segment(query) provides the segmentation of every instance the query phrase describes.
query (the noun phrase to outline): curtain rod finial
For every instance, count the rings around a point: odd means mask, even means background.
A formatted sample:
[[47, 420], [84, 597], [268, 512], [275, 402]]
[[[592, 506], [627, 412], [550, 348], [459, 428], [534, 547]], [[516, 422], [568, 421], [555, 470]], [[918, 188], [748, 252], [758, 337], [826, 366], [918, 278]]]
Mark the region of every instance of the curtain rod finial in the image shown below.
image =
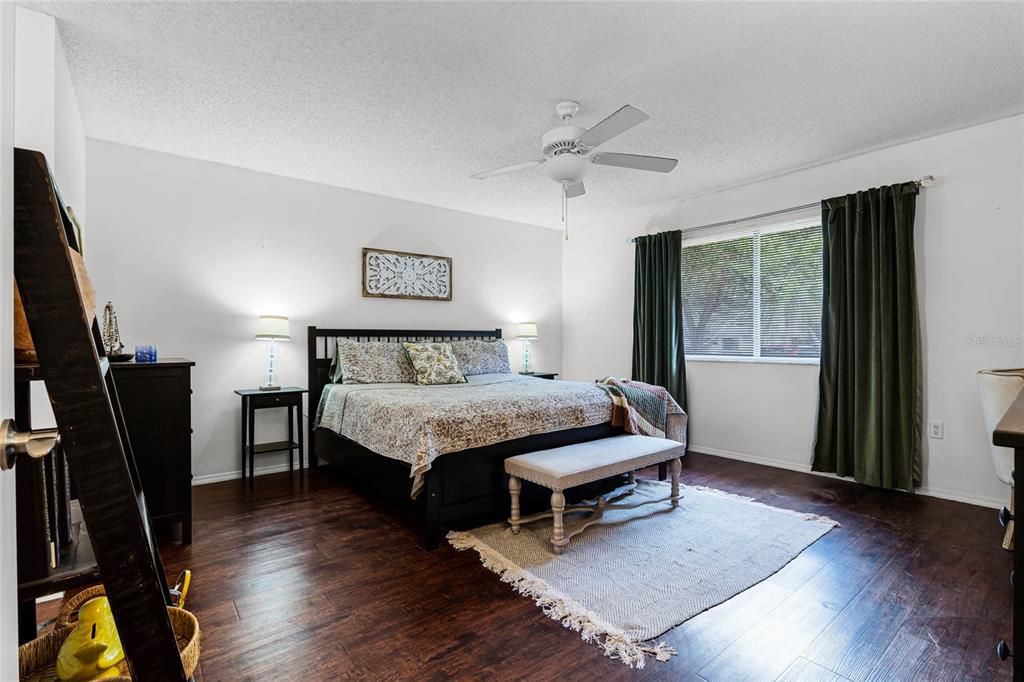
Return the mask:
[[933, 175], [929, 174], [924, 176], [919, 180], [917, 184], [922, 187], [930, 187], [935, 185], [936, 179]]

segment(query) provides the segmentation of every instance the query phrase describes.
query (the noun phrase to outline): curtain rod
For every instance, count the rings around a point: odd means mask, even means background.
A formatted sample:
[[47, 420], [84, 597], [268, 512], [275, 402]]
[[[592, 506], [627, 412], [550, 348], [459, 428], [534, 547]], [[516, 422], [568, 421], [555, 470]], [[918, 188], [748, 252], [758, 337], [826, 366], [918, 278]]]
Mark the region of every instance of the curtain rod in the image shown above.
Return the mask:
[[[768, 212], [737, 219], [729, 220], [687, 228], [680, 230], [683, 232], [715, 228], [793, 212], [813, 208], [821, 205], [820, 201], [812, 203]], [[913, 182], [919, 187], [930, 187], [934, 185], [936, 181], [935, 177], [929, 174]], [[627, 239], [627, 243], [634, 243], [637, 237], [632, 237]]]

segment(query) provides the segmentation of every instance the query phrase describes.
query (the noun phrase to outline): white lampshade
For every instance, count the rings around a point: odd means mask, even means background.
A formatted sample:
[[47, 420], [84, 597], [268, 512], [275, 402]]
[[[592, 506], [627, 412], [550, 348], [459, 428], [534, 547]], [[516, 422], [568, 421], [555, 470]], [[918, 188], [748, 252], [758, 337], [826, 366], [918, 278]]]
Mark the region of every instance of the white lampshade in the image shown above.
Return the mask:
[[538, 336], [538, 331], [536, 323], [532, 322], [525, 322], [518, 325], [516, 329], [515, 338], [524, 339], [536, 339]]
[[288, 318], [286, 316], [266, 315], [261, 315], [258, 319], [255, 338], [269, 340], [290, 340], [290, 327]]

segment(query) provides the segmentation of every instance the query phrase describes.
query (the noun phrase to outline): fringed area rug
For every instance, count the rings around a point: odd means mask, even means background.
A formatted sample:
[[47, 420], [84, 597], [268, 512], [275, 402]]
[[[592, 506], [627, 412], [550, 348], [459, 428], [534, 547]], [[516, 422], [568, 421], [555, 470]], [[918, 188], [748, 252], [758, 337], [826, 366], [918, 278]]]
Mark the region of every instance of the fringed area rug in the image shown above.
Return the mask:
[[[571, 540], [561, 557], [552, 553], [550, 544], [551, 522], [550, 518], [525, 525], [517, 536], [502, 522], [463, 532], [450, 532], [447, 537], [455, 549], [476, 549], [484, 565], [520, 593], [534, 599], [547, 616], [580, 633], [584, 641], [597, 643], [607, 655], [637, 667], [643, 667], [646, 655], [665, 661], [676, 652], [663, 642], [651, 643], [652, 639], [774, 574], [838, 524], [827, 518], [771, 507], [745, 498], [711, 489], [685, 486], [679, 508], [673, 511], [669, 502], [627, 510], [609, 510], [599, 522]], [[669, 496], [668, 483], [642, 480], [624, 503]], [[567, 532], [586, 517], [582, 513], [566, 515]]]

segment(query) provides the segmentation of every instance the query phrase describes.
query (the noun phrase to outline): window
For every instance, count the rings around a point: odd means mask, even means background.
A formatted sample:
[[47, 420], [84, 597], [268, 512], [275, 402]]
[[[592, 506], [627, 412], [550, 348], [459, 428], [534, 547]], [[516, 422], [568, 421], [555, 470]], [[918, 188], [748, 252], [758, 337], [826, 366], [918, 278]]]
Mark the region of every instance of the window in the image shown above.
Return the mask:
[[684, 341], [687, 357], [706, 356], [719, 358], [780, 359], [819, 359], [822, 292], [822, 235], [819, 217], [809, 217], [780, 224], [750, 227], [724, 235], [684, 239], [682, 251], [682, 290], [684, 317]]

